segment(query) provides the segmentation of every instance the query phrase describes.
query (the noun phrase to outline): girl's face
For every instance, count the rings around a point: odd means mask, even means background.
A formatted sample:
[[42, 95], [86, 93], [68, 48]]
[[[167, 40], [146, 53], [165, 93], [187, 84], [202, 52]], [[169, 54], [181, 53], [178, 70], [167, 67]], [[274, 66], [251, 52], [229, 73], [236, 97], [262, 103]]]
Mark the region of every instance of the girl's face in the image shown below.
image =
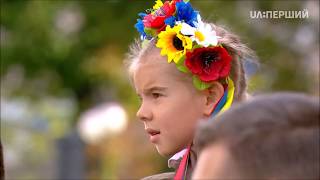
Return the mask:
[[143, 121], [146, 132], [149, 136], [151, 142], [155, 145], [158, 152], [162, 155], [167, 156], [172, 155], [181, 150], [192, 142], [197, 121], [205, 117], [204, 112], [206, 102], [206, 98], [204, 94], [193, 87], [191, 77], [189, 81], [186, 75], [178, 71], [174, 63], [168, 63], [166, 58], [159, 55], [160, 53], [157, 49], [155, 53], [149, 53], [150, 55], [141, 58], [153, 58], [151, 59], [143, 59], [138, 65], [133, 75], [133, 79], [136, 91], [141, 100], [141, 105], [137, 113], [138, 118]]

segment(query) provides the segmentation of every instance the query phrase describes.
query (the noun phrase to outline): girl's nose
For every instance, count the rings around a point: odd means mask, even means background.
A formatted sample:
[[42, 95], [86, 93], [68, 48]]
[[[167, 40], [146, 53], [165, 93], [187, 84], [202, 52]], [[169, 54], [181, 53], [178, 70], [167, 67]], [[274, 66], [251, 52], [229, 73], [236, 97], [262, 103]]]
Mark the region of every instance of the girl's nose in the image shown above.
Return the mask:
[[144, 103], [142, 103], [139, 109], [136, 114], [136, 115], [140, 120], [144, 121], [148, 121], [152, 120], [152, 112], [150, 108], [151, 107], [149, 107]]

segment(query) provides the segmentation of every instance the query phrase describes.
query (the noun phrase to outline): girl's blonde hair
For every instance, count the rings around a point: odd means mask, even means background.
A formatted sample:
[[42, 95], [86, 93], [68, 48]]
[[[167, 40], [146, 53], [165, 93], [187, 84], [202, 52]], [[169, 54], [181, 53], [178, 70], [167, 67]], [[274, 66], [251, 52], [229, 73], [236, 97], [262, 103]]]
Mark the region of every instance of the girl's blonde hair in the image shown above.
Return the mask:
[[[241, 101], [247, 98], [247, 82], [244, 69], [244, 61], [249, 60], [256, 59], [255, 53], [239, 40], [241, 39], [236, 35], [231, 33], [224, 28], [210, 23], [212, 29], [216, 31], [217, 36], [220, 36], [219, 41], [232, 57], [231, 66], [230, 78], [233, 80], [235, 88], [234, 97], [234, 101]], [[151, 52], [156, 46], [156, 38], [154, 38], [144, 45], [141, 40], [136, 40], [130, 45], [129, 50], [127, 54], [125, 64], [128, 70], [130, 77], [132, 80], [133, 74], [142, 58], [141, 57]]]

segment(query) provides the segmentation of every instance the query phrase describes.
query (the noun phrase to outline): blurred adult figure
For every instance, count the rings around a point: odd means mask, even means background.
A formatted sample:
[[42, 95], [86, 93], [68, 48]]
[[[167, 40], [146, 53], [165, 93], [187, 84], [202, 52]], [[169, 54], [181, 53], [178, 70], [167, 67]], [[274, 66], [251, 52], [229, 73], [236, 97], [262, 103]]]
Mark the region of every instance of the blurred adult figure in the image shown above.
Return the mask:
[[319, 170], [319, 145], [320, 141], [319, 120], [319, 98], [293, 93], [276, 93], [278, 94], [260, 96], [242, 104], [235, 106], [231, 109], [218, 117], [201, 125], [196, 134], [196, 140], [200, 155], [193, 176], [194, 179], [320, 179]]

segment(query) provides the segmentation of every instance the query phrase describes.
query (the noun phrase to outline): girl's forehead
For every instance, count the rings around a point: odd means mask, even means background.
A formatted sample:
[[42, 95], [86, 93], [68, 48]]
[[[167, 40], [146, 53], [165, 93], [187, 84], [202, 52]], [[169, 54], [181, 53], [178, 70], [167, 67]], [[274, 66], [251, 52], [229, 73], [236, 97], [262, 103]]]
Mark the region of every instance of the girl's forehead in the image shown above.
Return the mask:
[[169, 64], [162, 63], [161, 61], [156, 61], [150, 60], [143, 63], [138, 64], [134, 73], [134, 80], [135, 86], [139, 86], [144, 87], [150, 84], [160, 83], [165, 84], [169, 82], [173, 78], [169, 78], [173, 75], [170, 69], [172, 68], [170, 68]]
[[138, 64], [137, 69], [142, 69], [145, 71], [147, 68], [148, 70], [150, 69], [156, 73], [167, 74], [172, 75], [176, 75], [180, 73], [177, 69], [174, 63], [168, 63], [167, 59], [165, 56], [161, 56], [160, 53], [160, 52], [157, 48], [150, 51], [142, 56], [141, 57]]
[[163, 63], [167, 62], [166, 58], [165, 56], [161, 56], [160, 51], [160, 49], [153, 46], [152, 46], [148, 48], [147, 48], [140, 57], [139, 62], [142, 63], [149, 63], [147, 62], [154, 63]]
[[174, 62], [169, 63], [165, 56], [161, 56], [159, 48], [151, 48], [142, 55], [138, 61], [137, 65], [133, 74], [133, 78], [134, 84], [137, 90], [143, 88], [148, 87], [152, 85], [161, 85], [170, 87], [174, 87], [178, 83], [187, 83], [192, 85], [192, 79], [185, 73], [180, 72], [177, 68]]
[[158, 86], [170, 88], [174, 88], [179, 80], [179, 74], [177, 74], [181, 72], [174, 72], [177, 71], [174, 64], [170, 64], [165, 60], [167, 59], [148, 59], [150, 60], [138, 64], [134, 73], [133, 79], [136, 90], [139, 92], [143, 91], [144, 89], [148, 89], [153, 87], [154, 86]]

